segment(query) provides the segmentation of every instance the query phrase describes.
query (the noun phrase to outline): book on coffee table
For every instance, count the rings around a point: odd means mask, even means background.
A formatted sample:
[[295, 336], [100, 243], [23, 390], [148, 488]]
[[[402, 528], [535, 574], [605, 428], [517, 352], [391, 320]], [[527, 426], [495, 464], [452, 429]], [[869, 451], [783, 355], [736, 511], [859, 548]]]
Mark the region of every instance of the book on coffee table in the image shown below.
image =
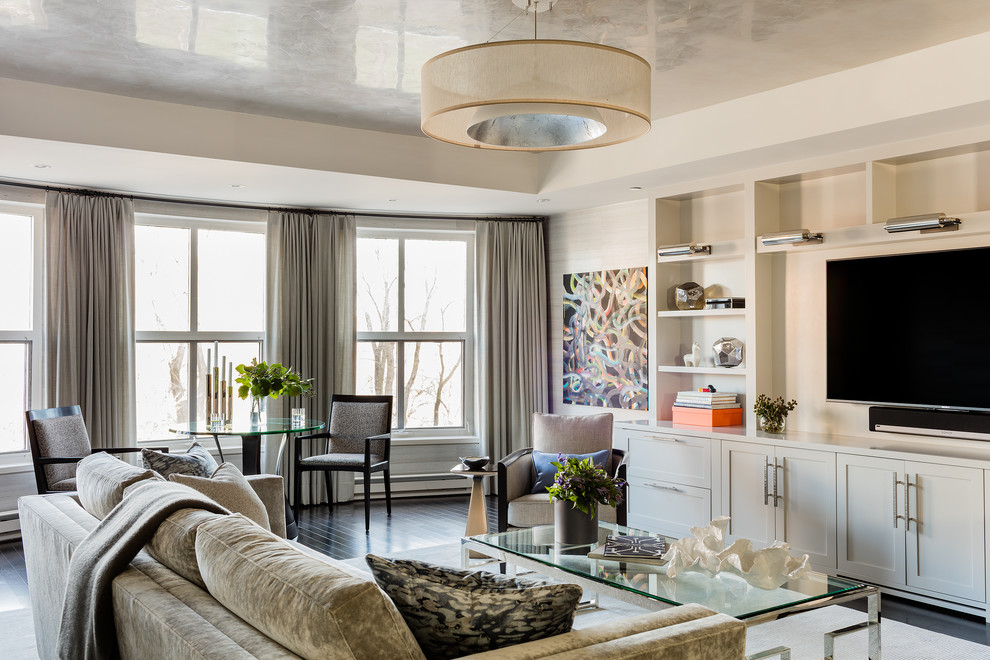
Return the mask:
[[588, 553], [588, 558], [595, 559], [649, 563], [667, 563], [661, 558], [667, 549], [664, 538], [649, 536], [619, 535], [608, 535], [604, 542]]

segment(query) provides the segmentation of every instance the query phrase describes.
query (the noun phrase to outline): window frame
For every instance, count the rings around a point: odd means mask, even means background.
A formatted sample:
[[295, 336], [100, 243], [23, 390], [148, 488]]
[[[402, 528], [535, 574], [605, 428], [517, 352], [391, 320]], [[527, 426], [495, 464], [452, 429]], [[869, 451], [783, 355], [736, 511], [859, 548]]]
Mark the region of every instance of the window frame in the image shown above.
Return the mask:
[[[356, 329], [356, 344], [374, 341], [396, 342], [397, 385], [395, 398], [396, 416], [399, 425], [393, 429], [392, 438], [401, 440], [446, 439], [472, 437], [476, 435], [477, 386], [475, 377], [476, 359], [476, 313], [475, 232], [473, 223], [381, 220], [371, 221], [358, 219], [356, 239], [366, 238], [399, 240], [397, 286], [398, 294], [396, 318], [399, 330], [374, 332]], [[445, 240], [465, 243], [465, 327], [464, 331], [422, 332], [402, 330], [405, 311], [404, 289], [405, 244], [406, 240]], [[458, 341], [463, 343], [462, 374], [462, 426], [413, 428], [404, 428], [404, 393], [401, 385], [404, 381], [404, 343]]]
[[[28, 410], [42, 407], [45, 399], [44, 386], [45, 382], [42, 359], [44, 353], [45, 293], [44, 265], [45, 253], [44, 233], [45, 227], [45, 208], [43, 204], [12, 201], [0, 201], [0, 214], [32, 217], [32, 285], [31, 297], [32, 305], [30, 330], [0, 330], [0, 343], [9, 344], [26, 344], [28, 353], [27, 364], [27, 380]], [[0, 464], [30, 460], [30, 448], [25, 421], [22, 449], [0, 453]]]
[[[135, 227], [142, 226], [190, 229], [189, 254], [189, 324], [190, 330], [173, 330], [135, 331], [135, 343], [187, 343], [190, 349], [188, 364], [188, 395], [193, 416], [198, 418], [198, 411], [195, 407], [202, 384], [196, 373], [197, 362], [196, 357], [200, 344], [211, 345], [215, 342], [258, 342], [260, 359], [264, 359], [267, 340], [265, 326], [257, 331], [213, 331], [193, 330], [198, 324], [199, 286], [198, 278], [199, 254], [199, 230], [233, 231], [266, 235], [266, 260], [267, 256], [267, 224], [262, 221], [213, 218], [135, 211]], [[172, 438], [137, 438], [138, 446], [159, 444]], [[263, 319], [267, 319], [267, 294], [264, 298]]]

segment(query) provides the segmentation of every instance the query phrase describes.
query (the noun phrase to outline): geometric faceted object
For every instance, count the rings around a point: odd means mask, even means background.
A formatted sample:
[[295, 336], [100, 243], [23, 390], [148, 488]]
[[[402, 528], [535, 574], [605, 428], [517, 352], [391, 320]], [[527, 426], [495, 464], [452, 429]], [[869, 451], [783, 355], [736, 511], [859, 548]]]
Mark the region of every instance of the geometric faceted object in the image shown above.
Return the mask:
[[675, 289], [675, 305], [678, 310], [699, 310], [705, 308], [704, 288], [696, 282], [691, 281], [678, 285]]
[[736, 367], [742, 363], [744, 355], [744, 346], [742, 341], [733, 337], [722, 337], [715, 341], [713, 345], [714, 361], [714, 366], [727, 367]]

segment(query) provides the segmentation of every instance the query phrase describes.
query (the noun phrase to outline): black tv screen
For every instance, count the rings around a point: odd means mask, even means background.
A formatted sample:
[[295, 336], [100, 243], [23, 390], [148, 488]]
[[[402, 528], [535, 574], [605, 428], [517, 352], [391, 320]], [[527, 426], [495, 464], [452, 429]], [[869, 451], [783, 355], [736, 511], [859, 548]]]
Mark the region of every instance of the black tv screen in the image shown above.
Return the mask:
[[970, 249], [827, 261], [826, 287], [827, 399], [835, 401], [887, 404], [931, 408], [990, 410], [990, 248]]

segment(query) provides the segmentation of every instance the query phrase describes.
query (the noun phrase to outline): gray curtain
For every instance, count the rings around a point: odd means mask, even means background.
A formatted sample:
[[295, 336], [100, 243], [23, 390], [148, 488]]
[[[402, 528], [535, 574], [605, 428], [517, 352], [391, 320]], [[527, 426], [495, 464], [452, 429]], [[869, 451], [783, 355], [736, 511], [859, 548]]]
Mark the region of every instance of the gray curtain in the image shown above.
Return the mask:
[[52, 406], [80, 405], [93, 447], [116, 447], [135, 446], [134, 341], [134, 225], [131, 200], [99, 194], [48, 192], [46, 204], [46, 249], [47, 305], [46, 370], [48, 403]]
[[[314, 380], [315, 397], [269, 401], [269, 415], [286, 417], [291, 406], [305, 407], [309, 418], [327, 420], [331, 396], [335, 393], [353, 393], [355, 376], [356, 240], [355, 220], [352, 215], [274, 211], [269, 213], [267, 236], [268, 262], [267, 311], [267, 360], [281, 363]], [[303, 505], [327, 501], [323, 473], [309, 472], [303, 475]], [[351, 473], [336, 473], [334, 494], [337, 501], [348, 501], [353, 498], [354, 482]], [[294, 492], [292, 465], [295, 443], [290, 439], [282, 460], [281, 471], [286, 481], [288, 494]], [[322, 449], [323, 443], [309, 441], [301, 448], [305, 456]]]
[[481, 420], [479, 424], [483, 446], [494, 461], [517, 449], [531, 446], [531, 416], [533, 412], [546, 412], [548, 404], [547, 297], [545, 253], [542, 221], [478, 221], [477, 226], [479, 301], [479, 348]]

